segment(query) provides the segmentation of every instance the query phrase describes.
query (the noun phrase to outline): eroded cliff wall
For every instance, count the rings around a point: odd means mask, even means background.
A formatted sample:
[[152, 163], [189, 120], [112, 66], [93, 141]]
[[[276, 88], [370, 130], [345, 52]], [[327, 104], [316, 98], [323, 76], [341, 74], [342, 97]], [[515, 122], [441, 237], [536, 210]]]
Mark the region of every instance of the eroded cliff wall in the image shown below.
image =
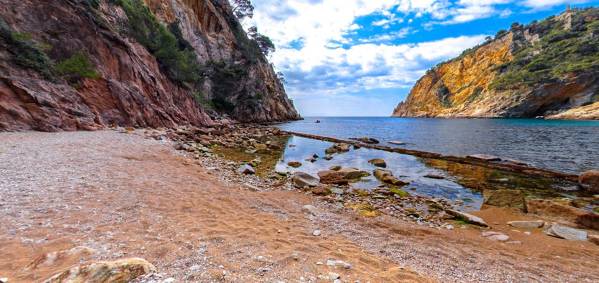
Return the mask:
[[415, 85], [406, 100], [398, 105], [392, 116], [409, 117], [529, 117], [544, 116], [550, 118], [589, 119], [599, 119], [599, 9], [586, 9], [569, 11], [557, 16], [525, 26], [515, 25], [508, 32], [499, 32], [495, 38], [465, 52], [459, 57], [443, 63], [428, 71]]
[[[111, 125], [147, 127], [173, 126], [182, 124], [211, 125], [214, 117], [229, 117], [241, 121], [278, 121], [300, 118], [272, 67], [261, 53], [257, 53], [247, 36], [233, 16], [227, 2], [218, 0], [145, 0], [149, 13], [142, 9], [132, 13], [128, 4], [138, 0], [24, 0], [20, 1], [0, 0], [0, 73], [0, 130], [41, 130], [45, 131], [91, 129], [96, 129]], [[187, 61], [186, 52], [173, 51], [165, 47], [156, 47], [153, 38], [163, 36], [163, 32], [170, 34], [160, 44], [175, 38], [180, 50], [191, 50], [196, 57]], [[139, 28], [159, 31], [148, 36], [153, 42], [140, 42]], [[185, 78], [191, 77], [180, 70], [194, 70], [194, 80]], [[194, 68], [188, 68], [188, 61], [198, 62]], [[161, 25], [152, 27], [152, 16]], [[171, 68], [180, 64], [187, 68]]]

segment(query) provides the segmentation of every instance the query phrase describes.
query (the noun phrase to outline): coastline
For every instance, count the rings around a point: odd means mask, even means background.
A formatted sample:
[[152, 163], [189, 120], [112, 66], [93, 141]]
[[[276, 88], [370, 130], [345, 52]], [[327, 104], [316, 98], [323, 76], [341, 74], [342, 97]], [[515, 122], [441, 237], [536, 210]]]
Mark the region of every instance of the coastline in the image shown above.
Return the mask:
[[[387, 199], [373, 200], [355, 195], [350, 189], [340, 194], [317, 194], [314, 189], [294, 187], [290, 180], [273, 171], [247, 175], [239, 172], [239, 166], [249, 162], [245, 150], [259, 149], [271, 141], [264, 156], [281, 151], [275, 138], [287, 134], [277, 129], [244, 125], [232, 125], [213, 128], [190, 128], [147, 130], [121, 129], [97, 132], [35, 133], [2, 133], [4, 158], [29, 155], [3, 171], [8, 173], [32, 166], [25, 174], [47, 173], [27, 181], [12, 173], [2, 186], [4, 215], [1, 253], [9, 256], [0, 261], [0, 278], [7, 272], [11, 283], [53, 274], [81, 261], [108, 260], [132, 256], [142, 257], [156, 265], [159, 274], [139, 281], [146, 282], [153, 278], [184, 280], [239, 280], [262, 281], [281, 279], [315, 281], [336, 273], [344, 281], [354, 280], [431, 282], [436, 281], [506, 281], [518, 278], [549, 281], [599, 280], [599, 267], [594, 260], [599, 254], [599, 248], [591, 242], [573, 242], [546, 236], [541, 229], [516, 229], [506, 225], [507, 221], [544, 219], [549, 222], [556, 220], [534, 215], [528, 215], [502, 208], [491, 208], [473, 213], [486, 221], [491, 228], [484, 228], [449, 219], [439, 218], [423, 221], [388, 209]], [[87, 245], [96, 252], [91, 255], [70, 255], [57, 261], [28, 270], [22, 268], [46, 253], [67, 250], [79, 245]], [[494, 241], [480, 235], [489, 231], [507, 234], [514, 243]], [[58, 172], [69, 173], [69, 180], [85, 177], [69, 189], [68, 184], [54, 183], [51, 178], [62, 179]], [[388, 199], [394, 201], [427, 204], [427, 198], [414, 196]], [[18, 197], [39, 188], [44, 193], [37, 202]], [[351, 202], [364, 202], [374, 207], [378, 213], [371, 214]], [[227, 159], [220, 156], [228, 148], [244, 150]], [[328, 260], [338, 260], [351, 264], [350, 268], [328, 264]], [[69, 164], [65, 171], [36, 168], [52, 168], [60, 164]], [[16, 227], [16, 223], [30, 223], [23, 216], [33, 220], [32, 226]], [[77, 209], [55, 210], [63, 206], [82, 206]], [[47, 219], [40, 225], [34, 225], [35, 219]], [[13, 214], [16, 208], [27, 214]], [[195, 256], [198, 250], [206, 251], [199, 257]], [[40, 187], [37, 181], [50, 182]]]

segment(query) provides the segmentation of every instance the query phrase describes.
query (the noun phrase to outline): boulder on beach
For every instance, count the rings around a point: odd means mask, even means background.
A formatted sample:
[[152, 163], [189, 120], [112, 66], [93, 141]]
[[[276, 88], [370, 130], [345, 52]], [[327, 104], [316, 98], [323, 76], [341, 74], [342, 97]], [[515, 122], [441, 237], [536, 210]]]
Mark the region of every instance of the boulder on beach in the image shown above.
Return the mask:
[[450, 215], [451, 215], [468, 223], [477, 225], [485, 227], [488, 227], [488, 225], [482, 218], [463, 212], [455, 210], [449, 209], [445, 211]]
[[493, 206], [502, 207], [509, 207], [524, 210], [525, 202], [525, 196], [522, 190], [501, 189], [497, 190], [483, 190], [484, 204]]
[[309, 174], [302, 172], [294, 172], [291, 179], [294, 185], [295, 186], [299, 188], [310, 187], [315, 187], [319, 185], [320, 180], [317, 178]]
[[587, 233], [586, 231], [569, 227], [558, 224], [552, 224], [544, 231], [547, 235], [564, 239], [568, 240], [587, 241]]
[[387, 166], [386, 161], [380, 158], [376, 158], [368, 161], [368, 163], [369, 163], [377, 167], [386, 168]]
[[582, 173], [579, 177], [579, 185], [584, 189], [591, 192], [595, 193], [599, 193], [599, 170], [592, 170]]
[[532, 221], [511, 221], [507, 223], [509, 225], [515, 228], [528, 229], [533, 229], [540, 228], [544, 225], [544, 221], [540, 220], [534, 220]]
[[599, 214], [575, 207], [570, 205], [571, 201], [567, 200], [553, 199], [554, 200], [540, 199], [528, 199], [526, 202], [526, 212], [538, 215], [566, 221], [570, 223], [593, 229], [599, 229]]
[[140, 258], [131, 258], [112, 261], [102, 261], [73, 267], [55, 275], [43, 282], [46, 283], [80, 282], [129, 282], [143, 275], [150, 273], [155, 272], [156, 268], [151, 264], [145, 260]]
[[342, 168], [336, 171], [332, 170], [328, 170], [317, 172], [321, 183], [326, 184], [347, 184], [353, 181], [357, 181], [363, 177], [369, 176], [369, 173], [355, 168]]

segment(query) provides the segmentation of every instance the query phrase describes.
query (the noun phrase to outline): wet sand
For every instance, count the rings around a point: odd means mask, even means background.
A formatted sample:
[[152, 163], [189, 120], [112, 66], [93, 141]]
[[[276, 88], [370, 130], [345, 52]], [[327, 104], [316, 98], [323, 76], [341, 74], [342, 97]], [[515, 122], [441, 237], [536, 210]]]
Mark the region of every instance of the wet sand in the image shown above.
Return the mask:
[[[272, 282], [279, 280], [294, 282], [323, 282], [318, 276], [328, 276], [330, 272], [339, 273], [343, 282], [359, 282], [512, 281], [599, 282], [599, 247], [589, 242], [572, 242], [548, 237], [538, 230], [529, 236], [505, 226], [505, 222], [522, 216], [503, 209], [484, 210], [478, 213], [497, 231], [502, 231], [522, 244], [511, 244], [494, 242], [480, 236], [482, 230], [469, 225], [450, 230], [428, 228], [388, 217], [366, 218], [298, 191], [252, 191], [242, 184], [222, 182], [218, 170], [212, 170], [175, 151], [171, 143], [147, 139], [141, 133], [125, 134], [112, 131], [60, 133], [0, 133], [0, 277], [8, 277], [11, 282], [37, 282], [80, 262], [136, 257], [144, 258], [155, 265], [164, 278], [173, 277], [179, 281], [204, 282]], [[352, 268], [326, 266], [328, 258], [350, 263]], [[305, 204], [315, 205], [318, 211], [313, 215], [301, 210]], [[323, 231], [319, 237], [311, 235], [315, 229]], [[46, 253], [68, 251], [50, 257]]]

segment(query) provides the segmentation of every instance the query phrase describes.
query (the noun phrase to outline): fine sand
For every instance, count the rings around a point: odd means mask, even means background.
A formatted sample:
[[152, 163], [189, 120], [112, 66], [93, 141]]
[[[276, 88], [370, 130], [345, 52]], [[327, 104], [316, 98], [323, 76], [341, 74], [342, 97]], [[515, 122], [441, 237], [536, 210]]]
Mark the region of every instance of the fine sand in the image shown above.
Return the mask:
[[[526, 218], [507, 211], [495, 209], [478, 212], [496, 230], [507, 234], [521, 244], [497, 243], [481, 237], [481, 231], [473, 227], [439, 230], [384, 217], [364, 218], [338, 206], [320, 202], [314, 197], [298, 191], [251, 191], [241, 184], [227, 184], [217, 178], [218, 172], [210, 171], [174, 150], [172, 144], [145, 138], [141, 133], [125, 134], [114, 131], [46, 133], [0, 133], [0, 277], [8, 277], [10, 282], [37, 282], [77, 263], [133, 257], [141, 257], [154, 264], [163, 278], [171, 277], [183, 282], [326, 282], [330, 272], [339, 273], [342, 282], [355, 282], [510, 281], [599, 282], [599, 247], [589, 242], [572, 242], [548, 237], [538, 230], [528, 235], [505, 226], [506, 221]], [[351, 264], [351, 268], [327, 266], [329, 258]], [[307, 203], [317, 207], [316, 216], [301, 210]], [[320, 236], [311, 235], [316, 228], [322, 231]]]

